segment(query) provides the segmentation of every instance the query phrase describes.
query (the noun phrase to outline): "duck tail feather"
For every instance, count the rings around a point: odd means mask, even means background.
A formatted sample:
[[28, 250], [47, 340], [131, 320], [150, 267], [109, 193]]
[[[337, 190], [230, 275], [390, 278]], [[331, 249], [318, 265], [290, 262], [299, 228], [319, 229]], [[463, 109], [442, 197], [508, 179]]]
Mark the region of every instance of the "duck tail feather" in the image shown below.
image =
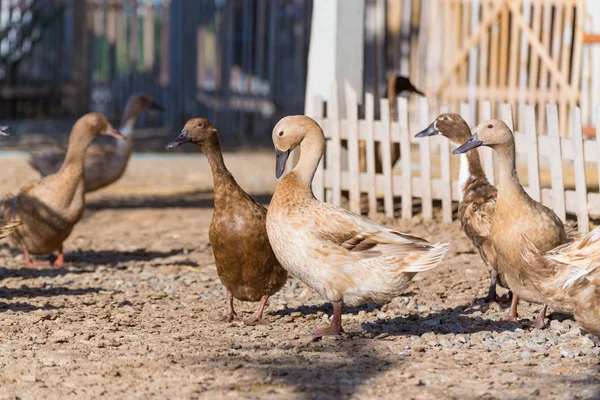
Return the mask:
[[438, 243], [431, 246], [429, 250], [425, 252], [421, 252], [422, 255], [416, 261], [412, 262], [405, 268], [403, 272], [421, 272], [429, 270], [434, 268], [438, 266], [441, 261], [443, 260], [449, 249], [447, 243]]

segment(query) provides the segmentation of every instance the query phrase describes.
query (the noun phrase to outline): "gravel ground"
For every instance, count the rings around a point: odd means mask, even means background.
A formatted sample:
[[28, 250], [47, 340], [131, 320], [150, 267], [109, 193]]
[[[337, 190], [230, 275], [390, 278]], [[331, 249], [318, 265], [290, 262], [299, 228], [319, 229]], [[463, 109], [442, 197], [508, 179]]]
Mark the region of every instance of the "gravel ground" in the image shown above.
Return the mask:
[[[207, 232], [212, 212], [211, 175], [203, 156], [135, 157], [125, 177], [114, 186], [88, 196], [89, 209], [65, 245], [67, 267], [24, 268], [22, 254], [3, 242], [0, 249], [0, 399], [77, 398], [245, 398], [266, 399], [353, 398], [426, 399], [449, 398], [600, 398], [600, 347], [566, 315], [551, 314], [548, 328], [541, 330], [527, 328], [526, 322], [533, 319], [540, 306], [523, 303], [519, 308], [523, 321], [517, 324], [500, 322], [508, 304], [485, 304], [473, 300], [486, 294], [488, 282], [487, 271], [456, 223], [424, 222], [418, 219], [387, 224], [434, 241], [451, 241], [451, 249], [445, 261], [435, 270], [418, 275], [405, 294], [386, 305], [371, 304], [344, 310], [344, 337], [312, 341], [309, 334], [315, 327], [327, 323], [332, 307], [294, 278], [267, 304], [266, 317], [270, 325], [247, 326], [240, 322], [226, 323], [213, 321], [225, 310], [225, 295], [217, 277]], [[242, 186], [266, 204], [275, 186], [271, 152], [228, 153], [225, 160]], [[0, 193], [10, 192], [35, 176], [21, 155], [1, 157]], [[257, 304], [237, 303], [238, 309], [249, 316]]]

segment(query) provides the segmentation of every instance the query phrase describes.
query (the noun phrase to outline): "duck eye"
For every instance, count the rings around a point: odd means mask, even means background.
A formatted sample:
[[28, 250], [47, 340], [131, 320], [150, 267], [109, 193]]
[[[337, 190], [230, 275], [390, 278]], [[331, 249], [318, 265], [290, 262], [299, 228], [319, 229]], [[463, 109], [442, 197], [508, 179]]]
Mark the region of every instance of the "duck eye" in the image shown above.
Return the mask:
[[488, 129], [492, 129], [493, 127], [492, 123], [491, 125], [490, 123], [487, 127]]
[[444, 120], [448, 120], [449, 119], [448, 116], [444, 116], [443, 119]]
[[202, 123], [198, 123], [197, 126], [199, 128], [201, 128], [205, 125]]
[[284, 131], [280, 131], [279, 134], [280, 137], [284, 135]]

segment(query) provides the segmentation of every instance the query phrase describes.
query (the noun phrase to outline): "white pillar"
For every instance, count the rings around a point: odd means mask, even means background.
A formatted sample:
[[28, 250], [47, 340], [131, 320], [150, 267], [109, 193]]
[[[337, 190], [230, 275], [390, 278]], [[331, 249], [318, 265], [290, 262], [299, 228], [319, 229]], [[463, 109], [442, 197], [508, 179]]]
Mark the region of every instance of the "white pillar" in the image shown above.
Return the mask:
[[313, 5], [310, 44], [309, 48], [305, 105], [305, 114], [310, 115], [314, 96], [321, 96], [326, 102], [329, 98], [333, 81], [337, 80], [338, 93], [340, 101], [340, 114], [345, 115], [344, 89], [346, 81], [356, 90], [360, 103], [362, 103], [363, 93], [363, 46], [364, 0], [314, 0]]

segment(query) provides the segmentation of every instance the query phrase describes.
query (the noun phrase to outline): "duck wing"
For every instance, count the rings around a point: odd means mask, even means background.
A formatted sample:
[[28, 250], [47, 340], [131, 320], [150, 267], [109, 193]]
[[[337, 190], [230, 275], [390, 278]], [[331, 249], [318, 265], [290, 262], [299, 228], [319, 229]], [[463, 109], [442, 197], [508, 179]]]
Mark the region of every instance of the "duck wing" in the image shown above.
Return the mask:
[[363, 260], [369, 263], [380, 261], [382, 265], [390, 263], [403, 272], [420, 272], [436, 267], [443, 258], [448, 249], [446, 244], [431, 244], [424, 239], [381, 226], [374, 222], [343, 209], [322, 202], [322, 207], [312, 215], [315, 220], [315, 233], [318, 239], [333, 244], [340, 252], [352, 257], [357, 260]]
[[9, 222], [1, 220], [0, 221], [0, 239], [8, 236], [13, 232], [15, 228], [22, 224], [22, 222], [18, 221], [13, 221]]

